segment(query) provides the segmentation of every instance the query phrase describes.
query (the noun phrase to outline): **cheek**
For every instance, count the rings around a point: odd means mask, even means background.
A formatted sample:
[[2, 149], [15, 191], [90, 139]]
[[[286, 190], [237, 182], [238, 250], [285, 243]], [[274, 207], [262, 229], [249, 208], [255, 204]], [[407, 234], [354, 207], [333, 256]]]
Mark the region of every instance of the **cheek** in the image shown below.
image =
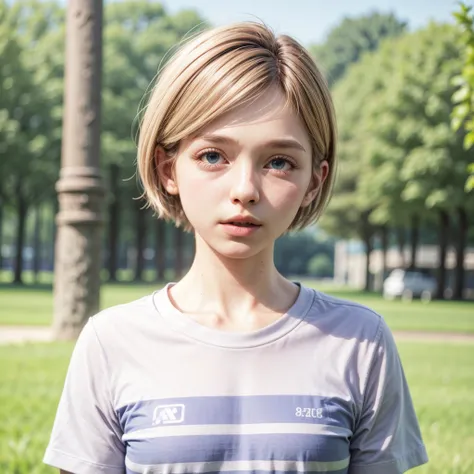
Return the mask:
[[208, 209], [214, 204], [216, 203], [216, 197], [209, 189], [209, 187], [203, 186], [199, 180], [189, 179], [191, 180], [182, 181], [179, 186], [179, 192], [181, 204], [186, 215], [191, 219], [203, 214], [203, 210]]
[[275, 185], [268, 185], [264, 191], [266, 196], [272, 207], [281, 211], [287, 211], [296, 210], [299, 208], [304, 196], [306, 188], [301, 183], [289, 182], [280, 182]]
[[176, 169], [177, 182], [181, 204], [186, 215], [193, 225], [194, 222], [198, 228], [200, 222], [206, 215], [206, 209], [209, 211], [215, 207], [220, 198], [219, 197], [216, 187], [209, 182], [210, 175], [196, 170], [193, 163], [183, 163], [184, 159], [181, 163], [178, 162]]

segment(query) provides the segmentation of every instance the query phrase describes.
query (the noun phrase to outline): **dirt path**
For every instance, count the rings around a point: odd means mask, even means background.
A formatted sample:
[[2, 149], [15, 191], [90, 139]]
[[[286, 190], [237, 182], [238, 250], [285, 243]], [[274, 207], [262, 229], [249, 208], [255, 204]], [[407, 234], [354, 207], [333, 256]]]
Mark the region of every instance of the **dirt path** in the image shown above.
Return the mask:
[[21, 326], [0, 326], [0, 345], [15, 343], [38, 342], [49, 342], [53, 340], [51, 331], [49, 327]]
[[[49, 327], [19, 326], [0, 326], [0, 345], [13, 344], [19, 344], [29, 342], [49, 342], [53, 340], [52, 334]], [[474, 334], [446, 333], [414, 331], [393, 331], [396, 341], [442, 342], [463, 343], [474, 343]]]

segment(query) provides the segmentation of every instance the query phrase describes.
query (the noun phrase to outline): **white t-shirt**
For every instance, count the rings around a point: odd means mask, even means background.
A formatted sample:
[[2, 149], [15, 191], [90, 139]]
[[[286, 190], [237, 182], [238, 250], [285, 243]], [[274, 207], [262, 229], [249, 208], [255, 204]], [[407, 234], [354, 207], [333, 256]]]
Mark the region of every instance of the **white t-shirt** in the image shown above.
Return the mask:
[[131, 303], [110, 308], [91, 318], [81, 333], [74, 350], [44, 462], [75, 474], [164, 473], [260, 473], [399, 474], [428, 461], [403, 371], [392, 335], [381, 317], [361, 305], [333, 298], [303, 286], [295, 303], [287, 313], [270, 326], [251, 333], [226, 332], [201, 325], [178, 311], [169, 300], [168, 287]]

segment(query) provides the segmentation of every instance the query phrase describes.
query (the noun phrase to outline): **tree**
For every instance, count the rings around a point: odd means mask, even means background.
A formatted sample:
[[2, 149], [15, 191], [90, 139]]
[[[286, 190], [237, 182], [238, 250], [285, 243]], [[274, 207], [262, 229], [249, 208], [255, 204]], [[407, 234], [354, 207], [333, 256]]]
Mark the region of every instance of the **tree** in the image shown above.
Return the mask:
[[154, 218], [155, 224], [155, 244], [156, 252], [155, 256], [156, 280], [159, 282], [165, 282], [166, 257], [165, 253], [166, 241], [166, 223], [161, 219]]
[[109, 180], [108, 205], [108, 266], [110, 279], [114, 280], [117, 266], [121, 211], [127, 201], [135, 214], [136, 244], [135, 280], [141, 280], [144, 266], [143, 258], [146, 218], [140, 214], [145, 212], [142, 201], [138, 206], [132, 202], [142, 193], [134, 180], [136, 149], [133, 139], [137, 132], [137, 125], [140, 115], [140, 107], [143, 97], [159, 68], [166, 60], [168, 52], [185, 37], [190, 31], [205, 27], [206, 23], [194, 11], [186, 10], [170, 16], [161, 4], [145, 0], [129, 1], [108, 3], [105, 8], [104, 29], [104, 71], [103, 94], [102, 145], [102, 163]]
[[[64, 9], [60, 3], [31, 0], [16, 2], [0, 1], [0, 51], [3, 55], [0, 70], [0, 210], [16, 209], [17, 223], [17, 281], [21, 281], [22, 256], [26, 215], [40, 202], [56, 203], [54, 185], [58, 178], [61, 144], [64, 52]], [[103, 99], [102, 122], [102, 156], [103, 174], [109, 182], [108, 205], [108, 264], [111, 277], [116, 275], [118, 251], [123, 233], [134, 234], [140, 227], [129, 224], [138, 219], [134, 214], [127, 222], [120, 218], [124, 211], [138, 213], [133, 201], [142, 192], [134, 180], [136, 151], [134, 142], [142, 99], [157, 72], [169, 56], [169, 52], [187, 35], [208, 25], [193, 11], [183, 11], [169, 16], [162, 5], [144, 0], [129, 1], [108, 3], [105, 8]], [[126, 236], [129, 241], [145, 242], [143, 236]]]
[[[461, 35], [460, 42], [464, 51], [464, 63], [459, 75], [455, 76], [452, 81], [453, 85], [457, 86], [457, 90], [452, 97], [455, 106], [452, 113], [452, 126], [454, 131], [459, 131], [462, 127], [466, 133], [464, 140], [464, 147], [469, 150], [474, 144], [474, 19], [472, 13], [472, 7], [461, 3], [459, 12], [455, 12], [454, 15], [461, 30]], [[467, 167], [470, 174], [467, 179], [465, 187], [467, 191], [474, 189], [474, 162]]]
[[385, 52], [393, 68], [389, 74], [391, 78], [389, 85], [390, 94], [385, 103], [395, 121], [405, 121], [390, 143], [396, 149], [402, 150], [405, 156], [400, 174], [402, 187], [400, 196], [406, 205], [424, 212], [425, 219], [437, 220], [439, 232], [438, 298], [443, 298], [446, 284], [446, 274], [445, 261], [449, 239], [449, 228], [458, 223], [457, 242], [456, 297], [461, 298], [464, 284], [464, 259], [467, 231], [464, 217], [470, 210], [474, 210], [474, 200], [467, 198], [462, 188], [465, 178], [465, 169], [470, 157], [462, 148], [463, 133], [451, 133], [449, 121], [452, 110], [450, 99], [453, 92], [452, 79], [460, 65], [457, 44], [457, 32], [452, 26], [431, 24], [428, 28], [399, 40], [397, 49]]
[[[341, 161], [357, 160], [357, 170], [352, 176], [353, 200], [346, 213], [357, 211], [361, 222], [366, 211], [371, 225], [405, 225], [410, 221], [417, 224], [422, 215], [424, 222], [438, 220], [440, 250], [438, 280], [438, 296], [443, 297], [446, 275], [444, 263], [448, 241], [448, 222], [453, 215], [462, 216], [474, 208], [473, 199], [467, 199], [462, 189], [468, 157], [462, 146], [463, 135], [452, 133], [449, 127], [452, 88], [450, 82], [460, 64], [456, 45], [457, 33], [451, 26], [431, 24], [427, 29], [385, 42], [377, 52], [366, 56], [351, 69], [334, 91], [340, 110]], [[465, 233], [463, 243], [457, 247], [459, 253], [464, 253]], [[463, 272], [461, 267], [458, 272], [462, 287]], [[464, 258], [458, 257], [460, 266]]]
[[17, 137], [20, 127], [20, 120], [15, 114], [15, 107], [19, 102], [23, 92], [29, 89], [29, 78], [25, 67], [21, 59], [21, 47], [10, 18], [10, 6], [3, 0], [0, 3], [0, 55], [2, 59], [2, 67], [0, 67], [0, 207], [0, 251], [2, 246], [3, 220], [3, 215], [7, 205], [11, 203], [10, 188], [11, 190], [10, 175], [12, 164], [11, 156], [13, 157], [18, 146]]
[[278, 270], [283, 274], [288, 276], [297, 275], [307, 275], [309, 272], [309, 263], [315, 255], [326, 255], [332, 263], [334, 259], [334, 243], [324, 235], [315, 231], [313, 228], [308, 230], [294, 233], [285, 234], [276, 240], [275, 249], [275, 264]]
[[322, 253], [323, 254], [318, 254], [311, 258], [308, 264], [308, 272], [311, 276], [320, 278], [333, 276], [333, 262], [330, 257], [326, 254]]
[[339, 126], [338, 156], [340, 160], [338, 174], [333, 197], [327, 210], [320, 222], [321, 227], [329, 234], [344, 238], [358, 238], [364, 242], [366, 257], [366, 282], [365, 289], [370, 291], [370, 257], [373, 246], [373, 239], [375, 232], [375, 226], [370, 223], [369, 218], [373, 204], [371, 200], [362, 199], [359, 190], [361, 179], [365, 174], [363, 157], [368, 143], [372, 140], [370, 126], [370, 118], [373, 113], [373, 109], [378, 102], [381, 87], [379, 83], [380, 67], [380, 58], [374, 54], [370, 61], [365, 61], [364, 65], [356, 64], [340, 82], [334, 85], [333, 94]]
[[[339, 174], [331, 204], [321, 222], [324, 229], [333, 235], [345, 238], [357, 237], [364, 241], [366, 257], [366, 282], [365, 287], [367, 291], [371, 289], [370, 266], [370, 259], [376, 227], [369, 219], [371, 212], [371, 203], [358, 197], [358, 175], [361, 171], [360, 162], [361, 153], [360, 146], [363, 137], [370, 140], [370, 130], [364, 129], [360, 116], [374, 100], [373, 94], [381, 87], [372, 80], [372, 73], [377, 72], [378, 64], [373, 64], [368, 75], [366, 70], [362, 74], [354, 73], [359, 78], [339, 87], [338, 83], [342, 81], [348, 70], [350, 65], [359, 62], [365, 53], [374, 52], [380, 45], [382, 40], [403, 34], [406, 29], [406, 23], [399, 20], [392, 14], [385, 15], [377, 13], [357, 18], [347, 18], [330, 32], [325, 43], [311, 48], [312, 55], [322, 67], [333, 89], [339, 123], [348, 125], [340, 127], [339, 156], [341, 161]], [[357, 142], [349, 138], [357, 136], [362, 139]]]
[[406, 31], [406, 23], [398, 19], [392, 14], [374, 13], [356, 18], [346, 18], [338, 25], [330, 31], [325, 42], [320, 45], [314, 45], [310, 49], [313, 56], [323, 68], [330, 83], [334, 84], [344, 76], [349, 65], [358, 61], [365, 52], [374, 51], [378, 48], [381, 41], [386, 38], [399, 36]]
[[7, 76], [3, 82], [2, 98], [0, 105], [0, 137], [3, 144], [2, 150], [1, 171], [2, 181], [0, 185], [2, 201], [16, 208], [17, 224], [15, 282], [22, 283], [22, 254], [25, 235], [25, 222], [28, 211], [32, 204], [42, 200], [54, 192], [54, 183], [58, 176], [60, 148], [60, 122], [62, 98], [62, 56], [63, 12], [61, 7], [54, 3], [31, 0], [11, 4], [3, 0], [0, 4], [1, 25], [0, 30], [1, 43], [5, 49], [2, 53], [2, 67], [6, 58], [7, 64], [2, 70]]

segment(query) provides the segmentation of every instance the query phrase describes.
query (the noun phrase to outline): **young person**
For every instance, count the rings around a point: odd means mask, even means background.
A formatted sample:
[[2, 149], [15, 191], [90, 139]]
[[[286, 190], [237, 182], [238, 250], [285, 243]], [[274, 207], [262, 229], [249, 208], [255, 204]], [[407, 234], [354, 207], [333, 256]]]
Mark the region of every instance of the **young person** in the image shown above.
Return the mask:
[[45, 461], [67, 473], [273, 473], [398, 474], [428, 461], [410, 396], [392, 335], [381, 317], [366, 307], [334, 298], [284, 278], [275, 268], [273, 257], [275, 239], [289, 230], [300, 229], [316, 221], [329, 199], [336, 169], [334, 112], [326, 83], [305, 49], [289, 36], [276, 36], [262, 24], [242, 23], [206, 31], [182, 46], [161, 72], [141, 124], [137, 165], [149, 204], [163, 217], [195, 233], [196, 257], [185, 278], [135, 302], [110, 308], [91, 318], [83, 329], [73, 353]]

